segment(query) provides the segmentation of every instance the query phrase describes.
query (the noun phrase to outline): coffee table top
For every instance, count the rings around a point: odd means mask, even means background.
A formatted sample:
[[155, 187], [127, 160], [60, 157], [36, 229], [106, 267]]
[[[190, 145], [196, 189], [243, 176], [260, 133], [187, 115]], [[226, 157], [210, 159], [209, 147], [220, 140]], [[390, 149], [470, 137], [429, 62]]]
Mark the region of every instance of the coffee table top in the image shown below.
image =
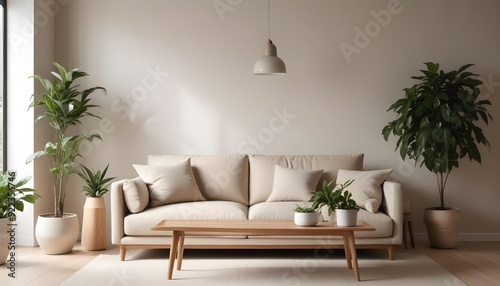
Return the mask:
[[154, 230], [163, 231], [165, 230], [186, 232], [190, 231], [199, 232], [214, 232], [237, 233], [243, 233], [251, 235], [336, 235], [342, 235], [349, 232], [356, 231], [375, 231], [373, 227], [364, 221], [357, 221], [357, 225], [352, 227], [344, 227], [328, 222], [320, 222], [315, 226], [310, 227], [298, 226], [291, 220], [163, 220], [159, 223], [150, 229]]

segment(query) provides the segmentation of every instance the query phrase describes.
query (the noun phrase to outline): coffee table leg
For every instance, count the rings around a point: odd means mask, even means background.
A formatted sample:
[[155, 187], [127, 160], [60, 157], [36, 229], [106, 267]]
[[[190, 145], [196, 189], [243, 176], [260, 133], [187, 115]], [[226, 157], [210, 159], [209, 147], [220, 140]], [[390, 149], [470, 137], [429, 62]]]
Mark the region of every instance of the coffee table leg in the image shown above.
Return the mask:
[[174, 264], [177, 252], [178, 245], [180, 232], [178, 231], [173, 231], [172, 243], [171, 243], [169, 259], [168, 278], [169, 280], [172, 279]]
[[344, 245], [344, 249], [346, 258], [347, 266], [350, 269], [352, 269], [352, 265], [351, 260], [352, 262], [351, 252], [349, 244], [349, 237], [347, 234], [343, 236]]
[[177, 254], [177, 270], [181, 270], [182, 262], [183, 258], [184, 246], [184, 241], [185, 237], [184, 233], [181, 233], [179, 238]]
[[353, 267], [354, 271], [355, 277], [357, 280], [358, 281], [360, 281], [360, 277], [359, 272], [357, 257], [355, 242], [354, 235], [353, 231], [350, 231], [349, 234], [349, 246], [351, 254]]

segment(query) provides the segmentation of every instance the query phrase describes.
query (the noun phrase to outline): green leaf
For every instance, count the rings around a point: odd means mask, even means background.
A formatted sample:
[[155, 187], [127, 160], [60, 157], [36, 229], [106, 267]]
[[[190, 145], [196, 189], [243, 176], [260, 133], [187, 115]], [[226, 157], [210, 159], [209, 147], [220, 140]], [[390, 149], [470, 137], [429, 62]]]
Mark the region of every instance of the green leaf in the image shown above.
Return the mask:
[[474, 65], [475, 64], [468, 64], [464, 65], [458, 69], [458, 73], [461, 73], [470, 67]]
[[433, 73], [437, 73], [439, 69], [439, 64], [434, 63], [430, 62], [426, 62], [425, 64], [429, 72]]
[[39, 197], [39, 195], [35, 194], [28, 194], [30, 195], [26, 195], [22, 198], [21, 199], [25, 201], [33, 204], [34, 202], [35, 204], [36, 199], [40, 198]]
[[26, 165], [27, 164], [40, 157], [47, 154], [46, 153], [45, 151], [38, 151], [28, 157], [26, 161]]

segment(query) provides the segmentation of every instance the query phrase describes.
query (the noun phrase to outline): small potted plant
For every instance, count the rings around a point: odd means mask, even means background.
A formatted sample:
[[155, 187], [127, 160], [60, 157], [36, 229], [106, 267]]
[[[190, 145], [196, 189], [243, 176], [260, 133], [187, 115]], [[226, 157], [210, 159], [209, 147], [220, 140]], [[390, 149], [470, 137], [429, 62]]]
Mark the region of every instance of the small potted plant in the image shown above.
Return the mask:
[[84, 250], [102, 250], [106, 249], [107, 242], [106, 235], [106, 216], [105, 203], [103, 195], [108, 192], [111, 181], [116, 177], [106, 177], [109, 165], [106, 166], [104, 170], [100, 170], [94, 171], [82, 164], [81, 166], [81, 170], [78, 174], [85, 182], [83, 189], [84, 192], [87, 197], [84, 207], [81, 243]]
[[324, 206], [327, 208], [328, 216], [329, 217], [328, 221], [333, 222], [334, 220], [334, 216], [336, 196], [339, 194], [333, 191], [335, 187], [334, 181], [330, 181], [329, 184], [325, 179], [322, 185], [322, 189], [314, 194], [309, 201], [312, 202], [312, 208], [318, 210]]
[[337, 219], [337, 225], [342, 226], [356, 226], [357, 218], [357, 214], [359, 210], [354, 199], [352, 199], [352, 195], [346, 188], [351, 185], [354, 180], [349, 180], [339, 186], [335, 191], [337, 194], [335, 198], [335, 203]]
[[301, 226], [314, 226], [318, 223], [319, 219], [319, 213], [317, 213], [315, 208], [311, 207], [303, 206], [296, 205], [294, 217], [294, 221], [296, 225]]
[[16, 172], [8, 171], [0, 175], [0, 265], [5, 263], [7, 257], [9, 252], [8, 249], [9, 236], [8, 229], [8, 223], [16, 221], [16, 216], [15, 211], [24, 212], [24, 202], [33, 203], [40, 197], [33, 188], [22, 187], [32, 178], [28, 176], [16, 181]]

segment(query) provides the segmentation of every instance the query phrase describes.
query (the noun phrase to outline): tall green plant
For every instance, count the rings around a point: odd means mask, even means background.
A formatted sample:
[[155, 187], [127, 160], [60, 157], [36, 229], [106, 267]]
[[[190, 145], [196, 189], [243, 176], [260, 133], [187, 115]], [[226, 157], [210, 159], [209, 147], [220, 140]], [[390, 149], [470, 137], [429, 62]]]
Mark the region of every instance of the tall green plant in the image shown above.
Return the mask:
[[52, 80], [42, 78], [39, 74], [32, 76], [39, 81], [46, 92], [33, 94], [30, 108], [40, 106], [45, 109], [36, 117], [35, 122], [43, 119], [47, 120], [50, 126], [55, 130], [56, 136], [56, 142], [47, 142], [44, 149], [33, 154], [27, 159], [27, 163], [43, 156], [47, 156], [51, 159], [49, 163], [50, 171], [54, 176], [54, 205], [55, 209], [54, 213], [55, 217], [62, 217], [64, 212], [64, 204], [67, 185], [69, 175], [79, 172], [75, 167], [77, 157], [81, 157], [80, 150], [80, 145], [86, 140], [91, 142], [95, 139], [102, 139], [99, 134], [73, 135], [68, 135], [68, 128], [71, 126], [82, 125], [81, 119], [88, 117], [94, 117], [100, 119], [100, 117], [90, 112], [91, 109], [100, 106], [91, 103], [90, 95], [97, 90], [107, 91], [102, 87], [97, 86], [83, 90], [79, 90], [79, 85], [73, 85], [74, 81], [83, 77], [88, 76], [88, 74], [76, 68], [68, 72], [65, 68], [57, 63], [54, 64], [58, 71], [53, 71], [52, 75], [56, 78]]
[[398, 117], [383, 128], [382, 133], [386, 142], [391, 134], [399, 138], [396, 145], [402, 159], [408, 158], [414, 160], [416, 165], [420, 161], [420, 166], [424, 165], [430, 171], [436, 174], [441, 208], [445, 209], [444, 193], [447, 180], [450, 173], [453, 169], [459, 167], [459, 160], [467, 156], [471, 160], [481, 163], [481, 155], [477, 144], [490, 145], [480, 127], [476, 125], [477, 121], [483, 121], [487, 125], [491, 116], [486, 109], [486, 105], [491, 105], [490, 100], [479, 100], [481, 82], [476, 74], [466, 71], [472, 64], [465, 65], [456, 70], [445, 72], [439, 68], [438, 63], [426, 62], [427, 69], [421, 71], [424, 75], [411, 77], [419, 82], [408, 88], [404, 88], [405, 96], [397, 101], [389, 107], [388, 111], [394, 111]]

